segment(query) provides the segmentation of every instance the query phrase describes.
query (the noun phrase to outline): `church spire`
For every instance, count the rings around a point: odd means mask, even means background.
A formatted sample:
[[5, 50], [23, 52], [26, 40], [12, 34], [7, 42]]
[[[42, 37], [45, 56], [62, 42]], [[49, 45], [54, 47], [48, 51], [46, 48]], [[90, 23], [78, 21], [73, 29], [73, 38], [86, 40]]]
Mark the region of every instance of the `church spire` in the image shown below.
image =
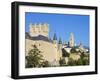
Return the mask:
[[57, 40], [56, 32], [55, 34], [54, 32], [53, 40]]

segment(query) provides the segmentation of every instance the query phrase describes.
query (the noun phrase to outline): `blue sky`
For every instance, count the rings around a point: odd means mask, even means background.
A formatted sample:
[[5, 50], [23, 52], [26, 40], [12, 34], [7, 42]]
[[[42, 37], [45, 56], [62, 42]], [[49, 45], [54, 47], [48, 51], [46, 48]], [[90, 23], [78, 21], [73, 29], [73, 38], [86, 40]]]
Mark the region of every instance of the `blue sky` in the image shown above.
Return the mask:
[[57, 36], [57, 38], [58, 40], [61, 36], [62, 41], [66, 41], [68, 42], [70, 35], [71, 31], [74, 35], [74, 36], [76, 44], [79, 44], [81, 42], [83, 45], [88, 46], [89, 46], [89, 16], [87, 15], [82, 15], [66, 14], [54, 14], [44, 13], [40, 13], [26, 12], [25, 15], [25, 31], [28, 32], [29, 30], [29, 24], [31, 23], [35, 24], [33, 23], [48, 23], [49, 25], [50, 32], [49, 33], [49, 37], [50, 37], [52, 38], [55, 32]]

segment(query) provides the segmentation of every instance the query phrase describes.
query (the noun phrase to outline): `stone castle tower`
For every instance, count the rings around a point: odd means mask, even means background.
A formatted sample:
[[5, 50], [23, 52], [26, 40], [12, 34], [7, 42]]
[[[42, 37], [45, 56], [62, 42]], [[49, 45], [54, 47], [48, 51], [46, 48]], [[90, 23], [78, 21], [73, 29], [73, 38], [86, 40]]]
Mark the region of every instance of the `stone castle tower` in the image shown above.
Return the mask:
[[75, 45], [74, 37], [73, 33], [70, 33], [69, 45], [70, 47], [74, 47]]
[[41, 23], [37, 24], [36, 23], [34, 24], [30, 23], [29, 28], [29, 33], [31, 37], [41, 35], [48, 37], [49, 31], [49, 24], [46, 23], [42, 24]]

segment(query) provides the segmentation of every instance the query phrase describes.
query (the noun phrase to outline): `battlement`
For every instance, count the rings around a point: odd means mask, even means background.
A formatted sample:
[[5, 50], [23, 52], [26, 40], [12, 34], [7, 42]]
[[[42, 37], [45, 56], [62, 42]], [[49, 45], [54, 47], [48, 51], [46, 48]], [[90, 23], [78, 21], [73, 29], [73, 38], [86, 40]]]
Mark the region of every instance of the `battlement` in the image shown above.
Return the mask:
[[48, 37], [49, 31], [49, 24], [46, 23], [42, 24], [41, 23], [37, 24], [36, 23], [34, 24], [30, 23], [29, 28], [29, 32], [30, 36], [34, 37], [35, 36], [42, 35]]

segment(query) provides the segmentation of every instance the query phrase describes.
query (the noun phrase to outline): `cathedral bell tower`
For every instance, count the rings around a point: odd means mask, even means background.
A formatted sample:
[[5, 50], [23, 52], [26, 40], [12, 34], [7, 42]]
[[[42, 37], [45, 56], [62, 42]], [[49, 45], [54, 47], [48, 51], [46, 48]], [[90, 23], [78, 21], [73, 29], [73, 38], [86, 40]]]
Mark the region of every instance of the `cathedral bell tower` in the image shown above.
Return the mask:
[[69, 45], [70, 47], [74, 47], [75, 46], [74, 37], [73, 33], [70, 33]]

